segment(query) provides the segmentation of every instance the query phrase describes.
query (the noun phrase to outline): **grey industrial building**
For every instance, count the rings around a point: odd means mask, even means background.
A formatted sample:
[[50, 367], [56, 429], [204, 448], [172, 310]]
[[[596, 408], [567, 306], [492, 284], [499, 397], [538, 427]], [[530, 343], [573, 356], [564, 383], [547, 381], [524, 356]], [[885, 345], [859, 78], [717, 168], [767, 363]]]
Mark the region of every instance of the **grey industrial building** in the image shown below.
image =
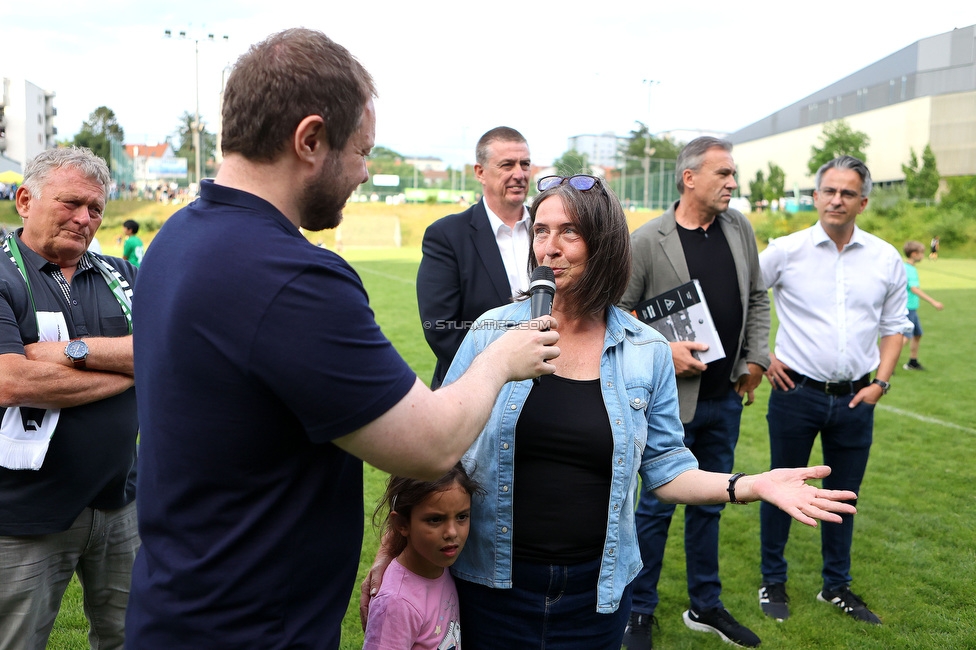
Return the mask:
[[807, 168], [812, 146], [820, 144], [825, 123], [843, 118], [854, 130], [866, 133], [871, 140], [865, 154], [874, 179], [881, 183], [895, 183], [905, 180], [901, 166], [909, 161], [911, 148], [920, 159], [924, 146], [931, 145], [941, 176], [976, 175], [976, 24], [920, 40], [730, 135], [743, 193], [748, 194], [748, 182], [772, 162], [785, 169], [787, 189], [810, 193], [814, 180]]

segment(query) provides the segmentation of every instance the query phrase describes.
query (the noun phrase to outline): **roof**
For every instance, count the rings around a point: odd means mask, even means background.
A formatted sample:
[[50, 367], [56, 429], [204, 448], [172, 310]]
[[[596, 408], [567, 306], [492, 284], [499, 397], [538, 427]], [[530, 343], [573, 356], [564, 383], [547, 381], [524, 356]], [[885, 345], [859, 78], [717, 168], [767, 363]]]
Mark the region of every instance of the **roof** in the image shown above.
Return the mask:
[[139, 157], [156, 158], [163, 158], [172, 155], [172, 151], [171, 146], [167, 143], [153, 145], [137, 144], [129, 144], [125, 145], [126, 153], [133, 158]]

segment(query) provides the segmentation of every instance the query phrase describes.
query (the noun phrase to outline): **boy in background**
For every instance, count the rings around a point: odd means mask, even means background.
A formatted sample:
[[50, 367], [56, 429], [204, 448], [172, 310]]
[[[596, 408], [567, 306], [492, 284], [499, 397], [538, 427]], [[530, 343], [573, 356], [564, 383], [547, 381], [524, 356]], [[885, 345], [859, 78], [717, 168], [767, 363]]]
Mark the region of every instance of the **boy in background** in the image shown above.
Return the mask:
[[904, 248], [905, 256], [909, 259], [905, 263], [907, 279], [908, 301], [908, 316], [914, 327], [913, 335], [910, 341], [910, 360], [902, 366], [906, 370], [925, 370], [918, 360], [918, 353], [921, 339], [923, 332], [917, 312], [921, 299], [925, 300], [938, 310], [943, 310], [943, 304], [933, 299], [921, 289], [918, 272], [915, 267], [924, 257], [925, 248], [922, 243], [914, 240], [905, 243]]
[[123, 230], [126, 237], [123, 250], [123, 258], [128, 261], [134, 266], [138, 268], [140, 266], [144, 252], [144, 248], [142, 240], [136, 234], [139, 229], [139, 224], [135, 221], [130, 219], [123, 223]]

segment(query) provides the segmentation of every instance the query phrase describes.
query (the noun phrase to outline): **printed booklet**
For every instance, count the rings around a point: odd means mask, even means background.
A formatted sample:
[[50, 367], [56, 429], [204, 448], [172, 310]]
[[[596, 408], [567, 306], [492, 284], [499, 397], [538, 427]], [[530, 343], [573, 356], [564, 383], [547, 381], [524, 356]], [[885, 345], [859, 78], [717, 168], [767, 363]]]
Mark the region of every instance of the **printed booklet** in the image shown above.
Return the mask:
[[707, 350], [695, 352], [695, 356], [706, 364], [723, 358], [726, 356], [698, 280], [692, 281], [640, 303], [635, 307], [634, 312], [637, 318], [651, 326], [665, 336], [670, 342], [683, 341], [693, 341], [704, 342], [709, 346]]

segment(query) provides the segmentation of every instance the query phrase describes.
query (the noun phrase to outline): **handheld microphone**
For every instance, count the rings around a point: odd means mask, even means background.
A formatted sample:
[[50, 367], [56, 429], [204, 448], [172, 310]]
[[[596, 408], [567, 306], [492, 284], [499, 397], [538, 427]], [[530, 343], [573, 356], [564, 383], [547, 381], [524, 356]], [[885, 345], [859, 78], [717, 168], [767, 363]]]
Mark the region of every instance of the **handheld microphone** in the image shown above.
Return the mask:
[[[539, 266], [533, 271], [528, 291], [530, 296], [530, 310], [532, 319], [547, 315], [551, 315], [553, 299], [556, 289], [554, 271], [548, 266]], [[535, 377], [532, 382], [536, 386], [540, 384], [540, 377]]]
[[539, 266], [533, 272], [530, 281], [529, 289], [531, 318], [534, 319], [546, 315], [551, 315], [553, 300], [556, 288], [554, 272], [547, 266]]

